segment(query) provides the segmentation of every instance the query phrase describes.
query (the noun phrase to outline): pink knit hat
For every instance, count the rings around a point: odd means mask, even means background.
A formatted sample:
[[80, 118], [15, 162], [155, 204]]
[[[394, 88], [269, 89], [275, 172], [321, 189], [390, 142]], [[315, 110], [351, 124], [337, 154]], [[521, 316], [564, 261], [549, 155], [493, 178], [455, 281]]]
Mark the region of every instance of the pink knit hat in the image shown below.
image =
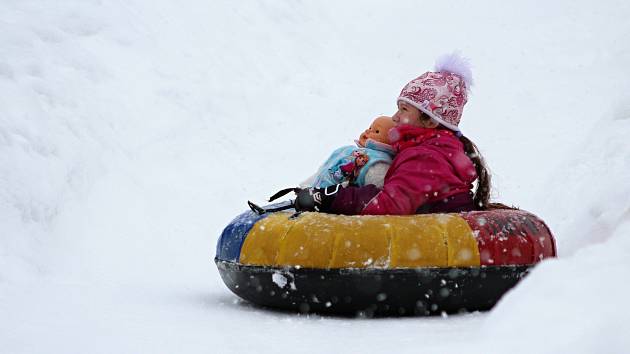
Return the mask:
[[472, 75], [469, 61], [456, 53], [439, 57], [435, 65], [435, 72], [427, 72], [407, 84], [402, 90], [397, 101], [405, 102], [417, 108], [428, 115], [434, 120], [454, 131], [459, 131], [458, 125], [460, 121], [464, 106], [467, 101], [467, 88], [472, 85]]

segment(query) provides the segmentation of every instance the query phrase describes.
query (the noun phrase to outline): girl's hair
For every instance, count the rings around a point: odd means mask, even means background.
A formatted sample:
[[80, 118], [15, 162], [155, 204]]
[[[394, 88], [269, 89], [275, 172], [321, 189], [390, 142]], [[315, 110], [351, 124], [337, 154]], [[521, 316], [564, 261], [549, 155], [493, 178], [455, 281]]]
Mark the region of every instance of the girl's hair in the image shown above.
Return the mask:
[[477, 183], [477, 187], [473, 197], [473, 201], [476, 207], [482, 210], [487, 210], [490, 206], [489, 202], [491, 186], [491, 175], [487, 167], [484, 159], [477, 147], [471, 140], [461, 134], [458, 139], [463, 143], [466, 155], [471, 159], [475, 167], [478, 178]]

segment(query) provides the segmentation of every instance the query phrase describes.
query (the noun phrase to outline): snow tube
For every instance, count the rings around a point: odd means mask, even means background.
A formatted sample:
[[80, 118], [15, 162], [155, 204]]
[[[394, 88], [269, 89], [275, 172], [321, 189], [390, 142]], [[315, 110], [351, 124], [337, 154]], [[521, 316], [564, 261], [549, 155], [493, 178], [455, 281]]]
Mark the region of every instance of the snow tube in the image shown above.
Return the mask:
[[555, 240], [543, 221], [527, 211], [503, 209], [449, 214], [431, 214], [404, 216], [348, 216], [317, 213], [304, 213], [292, 218], [292, 212], [279, 212], [260, 215], [249, 211], [238, 216], [224, 230], [218, 241], [215, 260], [221, 276], [228, 288], [243, 299], [259, 305], [295, 311], [371, 316], [380, 315], [425, 315], [489, 309], [537, 263], [556, 254]]

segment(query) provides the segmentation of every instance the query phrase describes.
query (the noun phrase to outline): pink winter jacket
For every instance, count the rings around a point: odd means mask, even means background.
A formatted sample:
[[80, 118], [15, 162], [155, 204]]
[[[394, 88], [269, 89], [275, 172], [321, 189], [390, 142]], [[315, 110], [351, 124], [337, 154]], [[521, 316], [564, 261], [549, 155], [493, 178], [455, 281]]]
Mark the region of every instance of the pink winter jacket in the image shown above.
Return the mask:
[[446, 208], [440, 207], [440, 212], [449, 212], [448, 204], [455, 198], [462, 201], [462, 195], [467, 203], [472, 207], [472, 200], [470, 194], [472, 183], [477, 177], [474, 165], [464, 152], [464, 146], [451, 131], [444, 129], [435, 129], [406, 126], [398, 126], [389, 132], [397, 153], [385, 177], [382, 190], [370, 185], [362, 187], [348, 187], [340, 190], [331, 206], [331, 212], [342, 214], [382, 215], [386, 214], [403, 215], [415, 214], [423, 206], [432, 206], [444, 201]]

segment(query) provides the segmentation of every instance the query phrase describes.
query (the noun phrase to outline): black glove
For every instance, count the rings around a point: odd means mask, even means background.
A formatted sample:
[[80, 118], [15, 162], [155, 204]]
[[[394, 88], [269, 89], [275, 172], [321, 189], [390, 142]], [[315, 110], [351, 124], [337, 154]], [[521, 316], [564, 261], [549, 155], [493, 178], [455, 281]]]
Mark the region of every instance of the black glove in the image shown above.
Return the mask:
[[296, 196], [294, 203], [294, 208], [299, 212], [309, 211], [324, 212], [329, 212], [332, 204], [336, 197], [341, 185], [335, 185], [324, 188], [311, 188], [299, 189], [295, 190]]
[[[298, 213], [301, 212], [307, 211], [328, 212], [341, 186], [339, 183], [338, 185], [334, 185], [324, 188], [287, 188], [278, 192], [268, 199], [269, 201], [273, 201], [288, 193], [292, 192], [296, 193], [296, 199], [292, 204]], [[252, 207], [251, 202], [249, 202], [252, 210], [259, 212]], [[260, 209], [264, 211], [263, 209], [258, 207]]]

